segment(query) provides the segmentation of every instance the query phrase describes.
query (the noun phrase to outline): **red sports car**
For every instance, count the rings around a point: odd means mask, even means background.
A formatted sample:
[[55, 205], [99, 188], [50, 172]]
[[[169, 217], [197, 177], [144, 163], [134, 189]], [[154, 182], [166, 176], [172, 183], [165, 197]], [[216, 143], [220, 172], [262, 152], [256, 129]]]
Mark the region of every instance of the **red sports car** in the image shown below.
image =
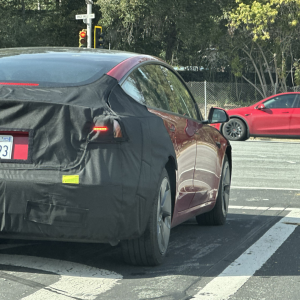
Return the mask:
[[110, 243], [114, 246], [121, 241], [125, 262], [142, 265], [158, 265], [166, 255], [171, 228], [194, 216], [200, 224], [220, 225], [225, 223], [228, 208], [231, 173], [231, 147], [227, 139], [208, 124], [215, 122], [226, 122], [230, 119], [224, 110], [214, 108], [210, 111], [209, 120], [203, 120], [194, 99], [182, 79], [169, 65], [152, 56], [116, 51], [70, 48], [20, 48], [18, 49], [0, 49], [0, 238], [6, 238]]
[[223, 125], [217, 124], [211, 125], [220, 130], [227, 139], [235, 141], [240, 141], [248, 139], [250, 136], [257, 137], [275, 137], [296, 138], [300, 138], [300, 93], [296, 92], [290, 92], [271, 96], [262, 100], [251, 106], [228, 110], [227, 112], [231, 120]]

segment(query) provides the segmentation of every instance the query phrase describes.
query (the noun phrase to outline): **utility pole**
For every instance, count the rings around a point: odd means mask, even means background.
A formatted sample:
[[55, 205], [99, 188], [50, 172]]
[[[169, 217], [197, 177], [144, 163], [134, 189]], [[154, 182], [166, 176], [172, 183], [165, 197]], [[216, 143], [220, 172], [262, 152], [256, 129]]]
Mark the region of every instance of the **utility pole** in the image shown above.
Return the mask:
[[87, 8], [87, 14], [88, 16], [86, 24], [87, 24], [87, 48], [91, 48], [92, 46], [92, 18], [90, 18], [90, 16], [92, 13], [92, 7], [93, 1], [91, 0], [86, 0]]

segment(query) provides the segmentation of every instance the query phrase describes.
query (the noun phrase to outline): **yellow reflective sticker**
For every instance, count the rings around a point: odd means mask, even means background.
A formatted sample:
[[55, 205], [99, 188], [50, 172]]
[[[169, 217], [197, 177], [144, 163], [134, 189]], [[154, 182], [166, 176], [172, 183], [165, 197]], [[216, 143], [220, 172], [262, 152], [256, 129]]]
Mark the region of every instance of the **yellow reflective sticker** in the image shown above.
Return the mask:
[[79, 175], [63, 175], [62, 178], [62, 183], [71, 184], [79, 184]]

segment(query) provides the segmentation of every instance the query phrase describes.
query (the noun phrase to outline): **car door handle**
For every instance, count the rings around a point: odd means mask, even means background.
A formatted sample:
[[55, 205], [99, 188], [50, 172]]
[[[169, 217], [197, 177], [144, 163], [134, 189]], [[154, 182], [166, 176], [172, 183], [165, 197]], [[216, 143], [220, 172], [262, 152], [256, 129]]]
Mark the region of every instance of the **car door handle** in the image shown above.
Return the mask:
[[217, 141], [215, 142], [218, 148], [220, 149], [221, 147], [221, 143]]
[[283, 112], [281, 113], [285, 113], [285, 114], [290, 112]]

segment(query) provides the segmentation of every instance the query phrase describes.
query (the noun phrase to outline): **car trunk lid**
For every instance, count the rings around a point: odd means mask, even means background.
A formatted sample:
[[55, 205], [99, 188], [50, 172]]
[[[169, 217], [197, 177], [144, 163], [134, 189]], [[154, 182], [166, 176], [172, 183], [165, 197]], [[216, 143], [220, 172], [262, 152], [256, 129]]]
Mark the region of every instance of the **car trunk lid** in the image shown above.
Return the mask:
[[[91, 108], [64, 104], [15, 100], [0, 100], [0, 150], [0, 168], [7, 167], [9, 162], [11, 168], [22, 163], [30, 163], [32, 168], [55, 168], [64, 169], [73, 167], [80, 162], [85, 153], [88, 141], [88, 137], [93, 127], [93, 120]], [[12, 146], [9, 150], [9, 142]]]

